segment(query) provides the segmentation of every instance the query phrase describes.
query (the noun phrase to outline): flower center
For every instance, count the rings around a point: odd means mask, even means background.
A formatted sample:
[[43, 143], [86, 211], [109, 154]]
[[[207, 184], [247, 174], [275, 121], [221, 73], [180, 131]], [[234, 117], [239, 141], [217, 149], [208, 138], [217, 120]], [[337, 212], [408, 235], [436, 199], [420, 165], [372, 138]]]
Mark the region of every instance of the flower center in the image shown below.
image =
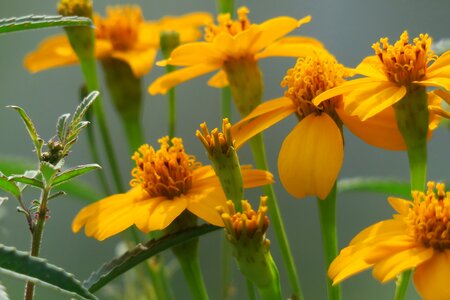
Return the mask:
[[144, 190], [146, 190], [151, 197], [157, 197], [162, 196], [171, 199], [186, 193], [192, 187], [192, 176], [193, 170], [202, 165], [198, 162], [196, 162], [194, 157], [186, 154], [183, 146], [182, 139], [174, 137], [171, 141], [173, 146], [169, 146], [169, 138], [166, 136], [158, 141], [161, 145], [159, 150], [155, 151], [152, 147], [146, 144], [141, 146], [138, 151], [133, 155], [132, 159], [136, 161], [136, 166], [131, 173], [134, 178], [130, 181], [130, 185], [134, 187], [140, 184]]
[[413, 81], [422, 80], [425, 76], [428, 63], [436, 59], [436, 56], [431, 49], [431, 45], [432, 39], [426, 34], [422, 34], [413, 40], [413, 44], [409, 44], [409, 39], [407, 31], [404, 31], [397, 42], [393, 45], [389, 45], [388, 38], [381, 38], [379, 42], [374, 43], [372, 47], [384, 66], [383, 70], [390, 81], [406, 86], [410, 86]]
[[97, 37], [107, 39], [110, 41], [114, 49], [121, 50], [125, 50], [133, 48], [138, 39], [140, 26], [143, 22], [143, 16], [140, 7], [136, 6], [125, 6], [121, 7], [107, 7], [107, 17], [103, 18], [99, 16], [95, 16], [95, 23], [97, 27]]
[[206, 26], [205, 31], [204, 39], [208, 42], [212, 42], [216, 36], [220, 33], [224, 32], [234, 36], [240, 32], [244, 31], [250, 27], [250, 22], [247, 16], [250, 11], [247, 7], [243, 6], [237, 10], [238, 17], [237, 21], [232, 19], [229, 13], [225, 14], [219, 14], [217, 18], [217, 25], [213, 24]]
[[88, 0], [62, 0], [58, 3], [57, 10], [60, 15], [67, 16], [82, 16], [92, 18], [92, 1]]
[[344, 82], [343, 78], [349, 76], [343, 65], [339, 64], [331, 55], [324, 53], [317, 53], [317, 55], [306, 57], [302, 57], [298, 59], [294, 67], [289, 69], [286, 74], [281, 83], [281, 87], [286, 87], [285, 96], [291, 99], [297, 107], [297, 116], [301, 119], [312, 113], [320, 113], [325, 112], [330, 113], [334, 113], [335, 103], [334, 98], [322, 102], [318, 108], [312, 102], [315, 97], [327, 90], [337, 86]]
[[413, 192], [414, 203], [407, 216], [406, 221], [412, 234], [418, 242], [421, 242], [424, 246], [433, 248], [439, 250], [450, 249], [450, 192], [445, 192], [445, 185], [439, 182], [436, 186], [436, 192], [434, 182], [428, 182], [428, 190], [426, 194], [422, 192]]

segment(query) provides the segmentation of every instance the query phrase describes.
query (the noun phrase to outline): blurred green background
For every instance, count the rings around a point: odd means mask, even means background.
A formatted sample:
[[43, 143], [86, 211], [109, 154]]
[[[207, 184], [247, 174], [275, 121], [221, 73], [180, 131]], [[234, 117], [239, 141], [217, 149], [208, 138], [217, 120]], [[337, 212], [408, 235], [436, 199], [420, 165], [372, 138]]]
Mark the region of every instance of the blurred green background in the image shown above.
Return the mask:
[[[450, 36], [450, 2], [443, 0], [424, 1], [416, 0], [387, 0], [371, 1], [349, 0], [290, 0], [286, 1], [251, 0], [237, 2], [235, 6], [246, 5], [250, 10], [250, 19], [256, 23], [277, 16], [286, 15], [298, 18], [311, 14], [314, 20], [293, 33], [318, 38], [345, 66], [354, 67], [366, 56], [372, 54], [371, 45], [381, 37], [389, 37], [393, 42], [406, 28], [412, 37], [427, 32], [436, 40]], [[59, 33], [63, 30], [55, 28], [0, 35], [0, 154], [17, 156], [33, 161], [32, 145], [16, 112], [3, 107], [12, 104], [22, 106], [33, 119], [41, 135], [48, 139], [55, 133], [55, 121], [59, 115], [73, 111], [78, 101], [78, 90], [83, 81], [78, 66], [54, 69], [31, 75], [23, 68], [23, 57], [47, 36]], [[297, 122], [294, 116], [281, 122], [266, 132], [267, 151], [277, 182], [275, 186], [285, 224], [304, 290], [305, 299], [326, 299], [326, 294], [317, 208], [315, 199], [297, 200], [285, 192], [277, 178], [276, 163], [279, 148], [286, 135]], [[50, 203], [51, 216], [46, 225], [41, 256], [75, 274], [78, 279], [86, 279], [92, 271], [114, 256], [119, 237], [102, 242], [71, 232], [70, 225], [74, 216], [86, 202], [68, 195]], [[186, 150], [203, 162], [208, 163], [204, 150], [194, 134], [200, 123], [206, 121], [210, 128], [220, 125], [220, 90], [206, 86], [206, 76], [191, 81], [177, 88], [178, 103], [177, 134], [184, 138]], [[406, 153], [381, 150], [368, 145], [346, 132], [345, 159], [340, 178], [359, 176], [384, 176], [408, 180], [408, 167]], [[390, 218], [393, 212], [386, 200], [387, 196], [364, 193], [348, 193], [338, 196], [338, 219], [340, 247], [347, 245], [351, 238], [362, 229], [380, 220]], [[165, 15], [176, 15], [196, 11], [215, 12], [214, 1], [196, 0], [184, 1], [168, 0], [164, 1], [94, 1], [95, 10], [104, 16], [106, 5], [133, 3], [141, 5], [146, 19], [158, 19]], [[10, 200], [0, 208], [0, 243], [12, 246], [25, 251], [29, 249], [30, 237], [23, 215], [16, 213], [14, 200]], [[211, 299], [220, 299], [220, 249], [222, 233], [216, 232], [201, 239], [201, 257], [206, 283]], [[383, 285], [373, 279], [369, 271], [346, 280], [343, 286], [344, 299], [358, 299], [375, 300], [393, 298], [394, 282]], [[429, 180], [444, 180], [449, 178], [450, 162], [449, 158], [450, 136], [448, 129], [440, 127], [429, 144]], [[145, 94], [144, 120], [145, 134], [148, 143], [155, 145], [158, 138], [166, 134], [167, 97]], [[284, 93], [279, 84], [285, 73], [295, 62], [295, 58], [269, 58], [261, 62], [265, 85], [265, 100], [278, 97]], [[110, 103], [106, 89], [103, 89], [106, 110], [125, 183], [129, 181], [132, 164], [118, 117]], [[29, 1], [22, 0], [8, 1], [2, 0], [0, 4], [0, 18], [33, 14], [55, 14], [56, 1], [51, 0]], [[165, 257], [173, 270], [172, 288], [176, 299], [186, 299], [189, 292], [181, 273], [171, 254], [167, 253]], [[86, 137], [84, 133], [67, 161], [69, 165], [92, 162], [88, 150]], [[0, 281], [6, 288], [11, 299], [21, 299], [24, 283], [0, 272]], [[273, 233], [269, 231], [268, 238], [272, 240], [272, 252], [280, 270], [284, 296], [289, 297], [287, 278]], [[36, 299], [69, 299], [70, 297], [39, 286]], [[236, 286], [235, 299], [244, 299], [246, 294], [241, 275], [235, 270], [234, 282]], [[143, 89], [156, 78], [165, 72], [164, 68], [155, 67], [145, 78]], [[249, 149], [245, 147], [240, 153], [241, 163], [253, 163]], [[261, 191], [253, 189], [245, 195], [256, 205]], [[411, 284], [406, 299], [419, 299]], [[97, 177], [91, 174], [82, 179], [98, 186]], [[113, 299], [110, 295], [100, 294], [101, 299]], [[239, 116], [235, 111], [233, 121]], [[123, 299], [135, 299], [129, 295]]]

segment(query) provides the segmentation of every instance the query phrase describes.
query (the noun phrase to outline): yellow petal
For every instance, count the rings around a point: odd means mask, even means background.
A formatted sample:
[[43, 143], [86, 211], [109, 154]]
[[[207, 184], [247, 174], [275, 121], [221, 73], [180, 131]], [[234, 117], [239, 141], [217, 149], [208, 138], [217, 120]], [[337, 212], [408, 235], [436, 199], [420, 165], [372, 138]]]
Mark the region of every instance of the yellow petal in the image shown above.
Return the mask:
[[178, 47], [172, 51], [170, 58], [167, 63], [171, 65], [182, 66], [186, 66], [202, 64], [210, 64], [221, 65], [224, 59], [223, 55], [212, 43], [202, 42], [197, 42], [193, 43], [189, 43]]
[[252, 46], [251, 52], [255, 53], [259, 51], [272, 43], [278, 39], [284, 36], [298, 27], [304, 23], [308, 23], [311, 19], [310, 15], [300, 20], [297, 20], [290, 17], [282, 16], [280, 17], [273, 18], [264, 22], [259, 25], [261, 29], [261, 34], [256, 42]]
[[296, 197], [302, 198], [311, 194], [323, 199], [328, 195], [335, 182], [343, 162], [343, 144], [341, 132], [331, 117], [324, 113], [320, 115], [310, 114], [299, 123], [286, 138], [283, 143], [278, 158], [278, 168], [281, 182], [287, 191]]
[[266, 102], [265, 102], [257, 107], [246, 117], [239, 122], [232, 126], [231, 130], [233, 138], [235, 139], [236, 147], [238, 149], [247, 141], [254, 136], [295, 112], [296, 108], [292, 101], [288, 98], [283, 97]]
[[389, 150], [406, 150], [406, 145], [397, 125], [395, 114], [393, 107], [389, 107], [370, 118], [362, 122], [359, 117], [350, 115], [344, 111], [342, 107], [338, 107], [336, 110], [340, 118], [348, 129], [355, 135], [369, 144], [373, 146]]
[[450, 64], [450, 51], [448, 51], [440, 55], [432, 65], [427, 68], [426, 78], [433, 77], [442, 72], [446, 69], [447, 71]]
[[375, 56], [369, 56], [367, 57], [356, 67], [355, 72], [362, 75], [369, 77], [374, 78], [381, 80], [387, 80], [387, 78], [385, 74], [382, 70], [383, 70], [383, 65], [380, 60], [378, 56], [374, 55]]
[[315, 55], [319, 52], [324, 51], [323, 45], [317, 40], [312, 38], [302, 37], [286, 37], [270, 45], [263, 50], [255, 55], [256, 59], [278, 56], [279, 57], [301, 57]]
[[365, 257], [365, 261], [371, 264], [375, 264], [379, 262], [388, 258], [394, 254], [416, 247], [417, 244], [414, 238], [406, 234], [402, 234], [400, 235], [396, 235], [389, 238], [385, 238], [381, 240], [375, 244], [371, 246], [371, 250]]
[[427, 75], [427, 79], [425, 80], [413, 82], [421, 85], [426, 86], [444, 88], [442, 89], [450, 90], [450, 78], [446, 77], [437, 77], [441, 75], [439, 74], [440, 75], [430, 78]]
[[78, 63], [78, 59], [65, 35], [59, 35], [48, 38], [41, 42], [36, 51], [34, 51], [26, 55], [24, 62], [26, 69], [31, 72], [37, 72], [51, 68], [65, 66], [74, 64]]
[[229, 52], [224, 49], [224, 53], [230, 57], [239, 58], [243, 56], [254, 55], [255, 51], [253, 50], [253, 46], [259, 39], [262, 33], [261, 29], [258, 25], [252, 24], [247, 30], [240, 32], [233, 37], [234, 42], [234, 47], [229, 49], [233, 52]]
[[142, 232], [147, 233], [151, 230], [150, 225], [149, 227], [150, 217], [151, 213], [155, 208], [161, 201], [165, 200], [165, 197], [159, 197], [155, 198], [152, 198], [146, 201], [140, 201], [135, 203], [134, 214], [133, 219], [134, 217], [134, 223]]
[[417, 290], [423, 299], [428, 300], [439, 300], [450, 299], [450, 290], [449, 286], [450, 278], [450, 250], [445, 250], [443, 251], [435, 251], [433, 257], [427, 261], [419, 265], [416, 269], [414, 275], [414, 283]]
[[403, 86], [399, 86], [390, 82], [378, 82], [367, 89], [356, 90], [353, 92], [346, 95], [344, 99], [344, 109], [351, 115], [356, 115], [363, 121], [364, 121], [391, 106], [403, 98], [407, 91], [407, 89]]
[[389, 197], [388, 200], [389, 204], [400, 214], [404, 216], [408, 215], [410, 209], [412, 205], [412, 203], [413, 202], [402, 199], [393, 197]]
[[186, 196], [188, 201], [187, 209], [200, 218], [211, 224], [218, 226], [224, 226], [224, 225], [219, 213], [217, 212], [216, 207], [219, 206], [226, 207], [226, 198], [224, 193], [220, 185], [217, 186], [212, 188], [193, 190], [189, 192]]
[[150, 71], [153, 66], [154, 62], [157, 52], [157, 48], [145, 48], [147, 49], [139, 50], [115, 51], [111, 54], [111, 57], [118, 59], [123, 61], [129, 65], [135, 77], [139, 78], [145, 75], [150, 72]]
[[222, 70], [221, 70], [214, 75], [214, 76], [209, 79], [208, 84], [210, 86], [217, 88], [222, 88], [228, 86], [229, 84], [226, 73]]
[[149, 86], [148, 90], [151, 95], [162, 94], [166, 93], [173, 87], [179, 84], [212, 71], [219, 68], [221, 66], [213, 65], [194, 65], [196, 66], [187, 67], [170, 73], [162, 76], [157, 79]]
[[148, 227], [151, 231], [164, 229], [173, 222], [173, 220], [181, 214], [187, 207], [187, 201], [186, 196], [182, 195], [173, 199], [167, 199], [160, 201], [153, 211], [150, 212]]
[[433, 248], [420, 247], [406, 250], [398, 253], [395, 253], [391, 256], [385, 260], [378, 263], [374, 266], [373, 273], [374, 276], [383, 283], [384, 283], [392, 279], [402, 272], [413, 268], [421, 264], [430, 259], [433, 255]]
[[273, 176], [270, 172], [262, 170], [247, 168], [242, 167], [241, 169], [243, 180], [244, 189], [245, 188], [252, 188], [262, 186], [273, 183], [274, 181]]
[[450, 93], [446, 91], [442, 90], [437, 90], [432, 93], [436, 94], [439, 97], [445, 100], [448, 105], [450, 105]]
[[393, 219], [381, 221], [366, 228], [359, 233], [351, 240], [350, 245], [365, 244], [372, 243], [376, 243], [376, 242], [393, 236], [404, 235], [407, 227], [405, 223], [401, 221]]
[[343, 249], [341, 251], [337, 257], [333, 261], [330, 265], [328, 271], [328, 275], [333, 281], [333, 285], [338, 284], [349, 277], [361, 272], [367, 269], [373, 265], [365, 262], [364, 258], [366, 254], [369, 249], [364, 249], [355, 253], [353, 247], [351, 246]]
[[381, 83], [386, 82], [378, 79], [368, 78], [359, 78], [361, 79], [356, 79], [344, 82], [343, 84], [331, 89], [327, 90], [320, 94], [316, 97], [312, 101], [315, 106], [319, 106], [320, 103], [331, 98], [351, 92], [358, 89], [372, 89], [374, 85], [376, 86]]

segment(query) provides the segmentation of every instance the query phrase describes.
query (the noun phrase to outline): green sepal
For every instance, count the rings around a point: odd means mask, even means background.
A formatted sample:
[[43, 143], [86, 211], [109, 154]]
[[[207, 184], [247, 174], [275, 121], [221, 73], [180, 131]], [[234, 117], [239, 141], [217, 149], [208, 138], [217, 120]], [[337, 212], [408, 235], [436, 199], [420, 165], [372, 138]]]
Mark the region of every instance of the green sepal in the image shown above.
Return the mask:
[[8, 177], [6, 176], [1, 172], [0, 173], [0, 189], [1, 189], [9, 193], [18, 199], [21, 197], [21, 192], [18, 186], [14, 182], [10, 181]]
[[167, 249], [185, 242], [191, 239], [219, 229], [222, 227], [204, 224], [204, 225], [167, 235], [159, 239], [149, 241], [144, 244], [138, 244], [135, 248], [128, 251], [122, 255], [106, 263], [96, 271], [92, 273], [88, 279], [83, 284], [90, 292], [94, 293], [100, 289], [112, 280], [129, 270], [140, 263], [157, 254]]
[[84, 288], [78, 280], [73, 275], [54, 265], [47, 263], [47, 261], [41, 258], [30, 256], [27, 252], [19, 251], [12, 247], [8, 247], [4, 245], [0, 244], [0, 270], [6, 270], [8, 274], [13, 276], [56, 288], [61, 291], [74, 295], [77, 295], [86, 299], [98, 299], [85, 288]]
[[51, 183], [51, 186], [54, 187], [61, 184], [73, 179], [74, 178], [96, 169], [101, 169], [101, 167], [97, 164], [85, 164], [87, 165], [82, 165], [71, 168], [68, 169], [62, 172], [55, 176]]
[[28, 16], [6, 18], [0, 19], [0, 34], [10, 32], [25, 30], [42, 28], [60, 26], [93, 26], [92, 20], [88, 18], [84, 17], [72, 16], [57, 16], [35, 15], [30, 15]]
[[19, 114], [25, 124], [27, 130], [32, 140], [35, 147], [36, 153], [37, 154], [39, 159], [40, 159], [41, 155], [41, 151], [43, 143], [43, 141], [39, 136], [35, 127], [31, 119], [21, 107], [20, 107], [12, 105], [6, 107], [11, 108], [12, 108], [16, 110]]

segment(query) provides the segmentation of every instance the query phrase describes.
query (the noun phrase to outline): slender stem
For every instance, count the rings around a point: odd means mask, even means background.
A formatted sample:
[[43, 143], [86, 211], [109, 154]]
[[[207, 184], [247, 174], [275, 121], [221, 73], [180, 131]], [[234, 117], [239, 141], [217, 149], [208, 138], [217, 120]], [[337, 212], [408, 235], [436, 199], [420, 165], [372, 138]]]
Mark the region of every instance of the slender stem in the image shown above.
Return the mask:
[[193, 296], [193, 299], [198, 300], [205, 300], [209, 299], [206, 290], [202, 274], [200, 267], [198, 255], [198, 238], [194, 238], [178, 246], [171, 248], [178, 259], [186, 280]]
[[[284, 227], [278, 205], [273, 185], [267, 185], [263, 187], [264, 194], [268, 197], [267, 207], [271, 217], [271, 224], [275, 232], [278, 243], [281, 250], [284, 263], [288, 273], [288, 278], [293, 292], [292, 299], [303, 299], [299, 278], [296, 270], [296, 266], [290, 248], [288, 239]], [[260, 169], [268, 170], [268, 166], [266, 156], [264, 142], [262, 134], [259, 134], [251, 139], [251, 146], [255, 161], [256, 167]]]
[[221, 295], [223, 300], [227, 300], [230, 296], [230, 292], [231, 286], [230, 282], [231, 274], [230, 266], [231, 250], [232, 250], [231, 246], [228, 241], [224, 238], [221, 241], [222, 245], [222, 249], [221, 256], [222, 260], [221, 267], [222, 272], [221, 277], [222, 295]]
[[412, 270], [407, 270], [400, 274], [396, 282], [396, 288], [394, 298], [396, 300], [401, 300], [405, 298], [406, 293], [411, 275]]
[[169, 300], [173, 299], [171, 290], [168, 283], [167, 278], [165, 271], [164, 264], [160, 256], [153, 256], [148, 262], [148, 268], [149, 272], [155, 292], [157, 299], [162, 300]]
[[[103, 106], [103, 101], [101, 95], [99, 95], [93, 104], [94, 111], [97, 121], [99, 125], [101, 136], [107, 156], [109, 164], [110, 164], [114, 181], [116, 187], [119, 192], [124, 192], [124, 187], [121, 178], [118, 164], [116, 158], [110, 134], [107, 126], [105, 114]], [[99, 86], [97, 76], [96, 66], [96, 62], [94, 58], [90, 59], [84, 59], [80, 61], [81, 68], [86, 82], [87, 87], [89, 92], [96, 90], [99, 90]]]
[[217, 9], [219, 13], [230, 13], [230, 15], [233, 19], [234, 7], [234, 0], [217, 0], [217, 5], [218, 9]]
[[133, 153], [144, 143], [144, 139], [143, 136], [144, 136], [141, 124], [141, 120], [138, 118], [128, 118], [122, 122], [125, 130], [128, 143], [131, 153]]
[[246, 279], [246, 281], [247, 295], [249, 300], [256, 300], [256, 295], [253, 283], [248, 279]]
[[223, 118], [228, 118], [231, 123], [232, 111], [231, 90], [229, 87], [226, 87], [222, 89], [221, 107], [222, 117]]
[[[39, 256], [40, 249], [43, 233], [45, 222], [47, 218], [47, 207], [48, 197], [50, 193], [50, 189], [46, 187], [42, 190], [40, 203], [36, 225], [33, 230], [31, 250], [30, 251], [30, 255], [35, 257]], [[24, 298], [26, 300], [32, 300], [34, 296], [34, 283], [27, 281], [25, 289], [25, 293]]]
[[[324, 256], [326, 264], [326, 270], [329, 266], [338, 253], [337, 231], [336, 224], [336, 181], [334, 185], [327, 197], [322, 200], [317, 198], [317, 203], [318, 203], [321, 228], [322, 239], [324, 252]], [[340, 285], [333, 286], [331, 281], [327, 276], [327, 291], [329, 300], [337, 300], [341, 299], [341, 290]]]
[[176, 131], [176, 103], [175, 88], [173, 88], [169, 90], [168, 95], [168, 104], [169, 102], [168, 111], [168, 133], [170, 138], [174, 138]]

